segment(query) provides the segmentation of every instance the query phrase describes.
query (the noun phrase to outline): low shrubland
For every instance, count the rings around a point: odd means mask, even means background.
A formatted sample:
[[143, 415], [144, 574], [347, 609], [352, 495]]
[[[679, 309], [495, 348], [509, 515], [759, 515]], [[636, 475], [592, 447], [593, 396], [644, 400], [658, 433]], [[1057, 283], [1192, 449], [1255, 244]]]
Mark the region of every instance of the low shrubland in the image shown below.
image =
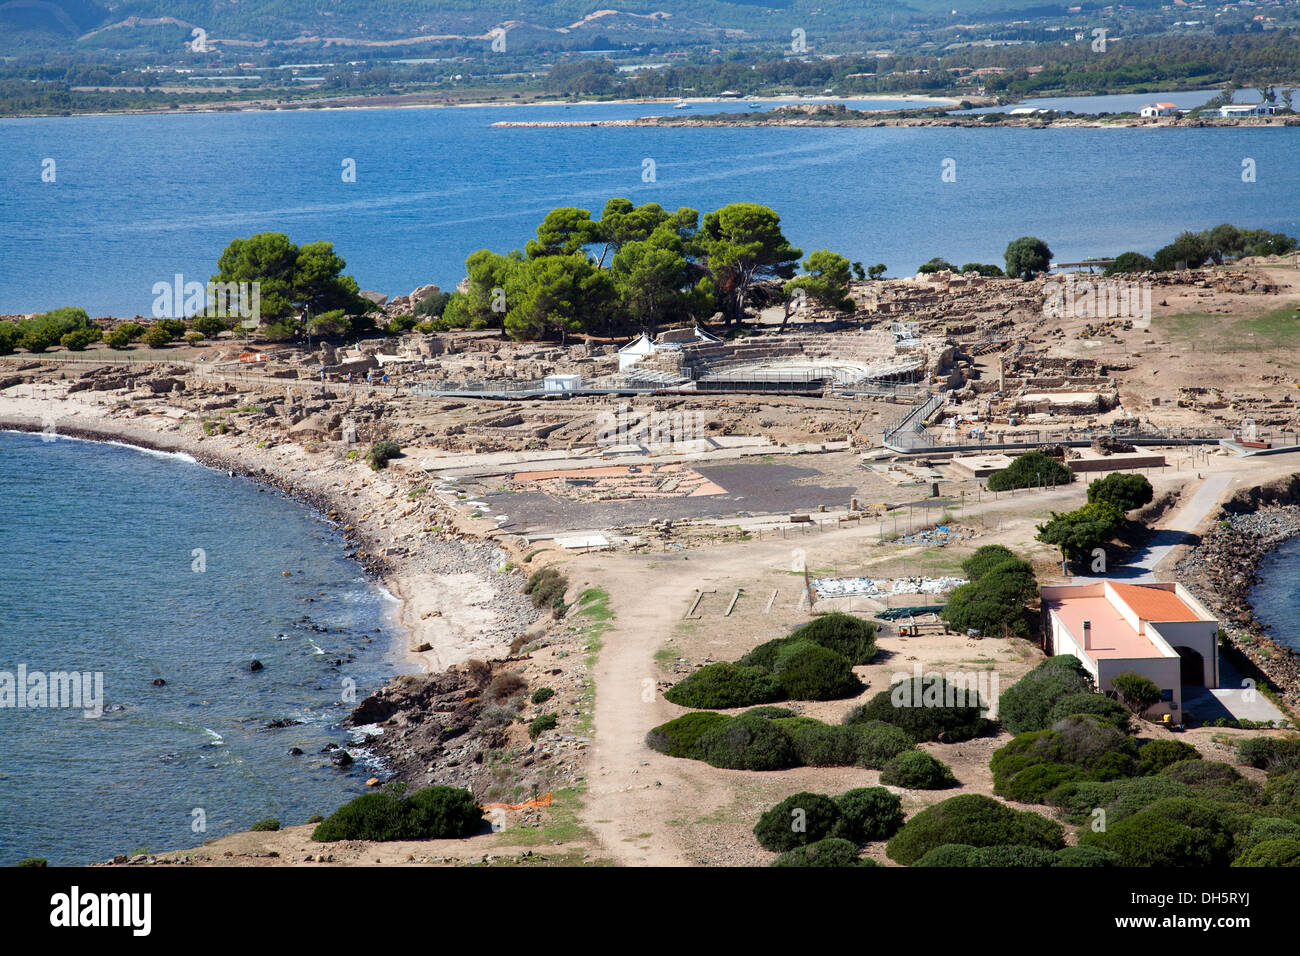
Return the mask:
[[393, 785], [380, 792], [361, 795], [339, 809], [316, 826], [311, 838], [319, 843], [346, 840], [393, 841], [455, 838], [471, 836], [484, 826], [483, 812], [469, 791], [453, 787], [437, 786], [426, 788], [407, 796], [403, 785]]

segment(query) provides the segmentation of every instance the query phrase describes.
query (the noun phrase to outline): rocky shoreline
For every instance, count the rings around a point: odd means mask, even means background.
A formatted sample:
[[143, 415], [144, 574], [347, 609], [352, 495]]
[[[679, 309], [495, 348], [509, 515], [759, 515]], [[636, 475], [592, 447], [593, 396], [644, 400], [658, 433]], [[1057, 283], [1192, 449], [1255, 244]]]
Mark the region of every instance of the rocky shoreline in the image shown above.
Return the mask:
[[1265, 558], [1283, 542], [1300, 534], [1300, 504], [1272, 504], [1255, 511], [1233, 513], [1234, 503], [1230, 502], [1225, 508], [1229, 515], [1204, 535], [1199, 543], [1180, 561], [1175, 570], [1178, 579], [1221, 618], [1230, 645], [1260, 671], [1278, 688], [1287, 707], [1293, 711], [1300, 710], [1300, 653], [1273, 640], [1255, 614], [1250, 601], [1251, 591], [1261, 580], [1259, 570]]

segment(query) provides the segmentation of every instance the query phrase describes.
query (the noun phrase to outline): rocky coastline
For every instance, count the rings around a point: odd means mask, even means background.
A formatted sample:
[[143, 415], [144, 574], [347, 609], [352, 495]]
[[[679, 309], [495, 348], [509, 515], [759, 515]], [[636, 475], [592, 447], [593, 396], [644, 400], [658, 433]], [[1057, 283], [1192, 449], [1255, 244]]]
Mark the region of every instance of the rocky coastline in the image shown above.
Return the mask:
[[1248, 492], [1226, 504], [1224, 518], [1203, 535], [1199, 543], [1180, 561], [1175, 570], [1178, 579], [1221, 618], [1230, 647], [1261, 672], [1278, 689], [1287, 707], [1294, 711], [1300, 708], [1300, 653], [1273, 640], [1256, 616], [1250, 601], [1251, 591], [1261, 581], [1259, 570], [1265, 558], [1283, 542], [1300, 533], [1300, 504], [1266, 504], [1258, 510], [1241, 511], [1242, 503], [1251, 499]]

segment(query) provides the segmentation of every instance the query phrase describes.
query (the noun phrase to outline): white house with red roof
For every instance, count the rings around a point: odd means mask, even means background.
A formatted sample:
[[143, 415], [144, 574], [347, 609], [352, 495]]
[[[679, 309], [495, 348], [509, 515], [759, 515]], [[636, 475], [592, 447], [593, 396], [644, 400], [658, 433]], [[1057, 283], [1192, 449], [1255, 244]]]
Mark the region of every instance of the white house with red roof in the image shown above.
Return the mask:
[[1135, 584], [1107, 580], [1075, 585], [1045, 586], [1041, 588], [1045, 636], [1048, 654], [1073, 654], [1093, 676], [1099, 691], [1107, 692], [1115, 675], [1132, 672], [1152, 679], [1162, 691], [1162, 701], [1147, 712], [1148, 717], [1182, 723], [1183, 686], [1219, 687], [1219, 662], [1217, 650], [1218, 621], [1182, 584], [1147, 582]]
[[1142, 118], [1156, 118], [1177, 115], [1180, 109], [1175, 104], [1167, 102], [1158, 102], [1158, 103], [1146, 105], [1141, 108], [1140, 114]]

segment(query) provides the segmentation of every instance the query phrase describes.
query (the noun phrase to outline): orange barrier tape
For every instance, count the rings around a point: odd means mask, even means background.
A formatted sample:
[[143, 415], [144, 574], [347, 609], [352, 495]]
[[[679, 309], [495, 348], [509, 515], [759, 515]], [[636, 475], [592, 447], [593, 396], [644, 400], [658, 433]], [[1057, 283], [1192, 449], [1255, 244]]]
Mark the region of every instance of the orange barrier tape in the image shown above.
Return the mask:
[[552, 794], [549, 792], [539, 798], [519, 804], [493, 803], [481, 805], [481, 809], [499, 808], [515, 810], [538, 807], [550, 807]]

